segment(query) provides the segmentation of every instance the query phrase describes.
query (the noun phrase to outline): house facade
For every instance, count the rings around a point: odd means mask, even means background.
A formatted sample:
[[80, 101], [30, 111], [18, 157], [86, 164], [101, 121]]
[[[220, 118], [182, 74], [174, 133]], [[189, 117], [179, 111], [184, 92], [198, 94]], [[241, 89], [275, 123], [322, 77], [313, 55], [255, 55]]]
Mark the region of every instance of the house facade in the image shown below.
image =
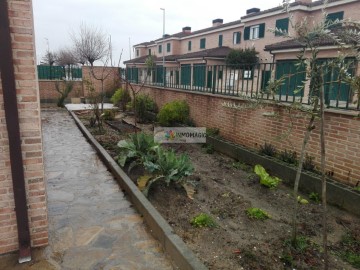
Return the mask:
[[[252, 97], [258, 94], [265, 87], [271, 76], [286, 76], [289, 70], [294, 71], [296, 55], [301, 48], [288, 44], [284, 46], [283, 42], [287, 42], [283, 36], [269, 29], [279, 29], [288, 32], [292, 37], [295, 33], [294, 26], [306, 17], [309, 23], [321, 21], [323, 16], [323, 9], [326, 8], [327, 18], [334, 20], [350, 19], [359, 20], [360, 15], [357, 11], [360, 6], [359, 0], [329, 0], [325, 8], [324, 0], [317, 1], [305, 0], [296, 0], [289, 5], [289, 13], [281, 6], [262, 11], [257, 8], [248, 9], [246, 14], [240, 20], [224, 23], [222, 19], [213, 19], [211, 27], [191, 32], [191, 27], [184, 27], [181, 32], [171, 35], [166, 35], [162, 38], [152, 41], [134, 45], [136, 59], [125, 61], [128, 79], [133, 82], [144, 82], [155, 85], [186, 89], [192, 89], [219, 94], [226, 94], [240, 96], [244, 95]], [[252, 67], [234, 68], [227, 66], [225, 61], [227, 56], [232, 49], [244, 49], [253, 47], [257, 52], [259, 64]], [[301, 76], [287, 83], [290, 89], [278, 98], [287, 101], [295, 100], [299, 95], [295, 94], [296, 81], [302, 80]], [[322, 48], [319, 57], [326, 59], [337, 56], [337, 47], [327, 45]], [[145, 62], [151, 54], [156, 64], [155, 69], [149, 70]], [[308, 93], [302, 93], [302, 99]], [[276, 70], [276, 75], [272, 71]]]

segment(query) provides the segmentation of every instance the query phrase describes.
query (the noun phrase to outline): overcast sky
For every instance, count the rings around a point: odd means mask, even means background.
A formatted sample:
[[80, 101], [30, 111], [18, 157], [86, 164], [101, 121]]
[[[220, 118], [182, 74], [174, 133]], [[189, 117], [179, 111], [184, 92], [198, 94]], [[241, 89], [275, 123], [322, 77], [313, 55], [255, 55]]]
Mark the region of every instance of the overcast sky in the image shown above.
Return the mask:
[[212, 19], [222, 18], [225, 23], [240, 19], [240, 17], [245, 15], [247, 9], [255, 7], [263, 10], [278, 6], [282, 3], [282, 0], [236, 0], [225, 0], [215, 1], [193, 0], [75, 0], [33, 0], [37, 56], [38, 63], [49, 46], [50, 51], [56, 51], [61, 48], [71, 47], [71, 41], [69, 37], [69, 32], [77, 30], [82, 22], [90, 26], [100, 27], [106, 34], [111, 35], [114, 52], [113, 59], [118, 58], [122, 49], [123, 51], [122, 61], [130, 59], [129, 43], [131, 47], [131, 57], [133, 57], [132, 45], [156, 39], [162, 37], [163, 25], [163, 11], [159, 8], [165, 8], [165, 34], [172, 34], [180, 32], [184, 26], [189, 26], [195, 31], [212, 26]]

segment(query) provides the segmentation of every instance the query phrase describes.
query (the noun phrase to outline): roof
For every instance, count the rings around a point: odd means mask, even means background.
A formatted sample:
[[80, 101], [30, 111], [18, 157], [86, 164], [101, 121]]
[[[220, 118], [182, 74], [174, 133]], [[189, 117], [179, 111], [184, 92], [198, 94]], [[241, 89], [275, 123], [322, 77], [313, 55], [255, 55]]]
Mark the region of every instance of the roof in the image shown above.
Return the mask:
[[[241, 17], [241, 19], [245, 19], [261, 15], [277, 11], [283, 10], [284, 8], [283, 6], [279, 6], [273, 8], [258, 12], [249, 14]], [[323, 4], [324, 2], [324, 0], [320, 0], [318, 1], [313, 2], [309, 3], [299, 2], [294, 2], [290, 3], [290, 7], [301, 6], [311, 7], [315, 7]], [[328, 4], [330, 3], [342, 1], [344, 0], [328, 0]]]
[[[238, 20], [234, 21], [216, 26], [206, 28], [192, 32], [179, 32], [172, 35], [166, 37], [165, 40], [173, 38], [182, 38], [188, 36], [196, 35], [210, 31], [216, 30], [239, 24], [241, 23], [241, 20]], [[163, 39], [161, 38], [160, 38], [153, 41], [148, 42], [144, 42], [139, 44], [134, 45], [134, 47], [139, 46], [147, 46], [153, 44], [157, 41], [161, 41]]]
[[[223, 58], [225, 59], [228, 54], [231, 50], [231, 48], [227, 47], [219, 47], [217, 48], [216, 48], [205, 50], [189, 53], [181, 55], [171, 55], [165, 56], [165, 61], [168, 62], [184, 59], [205, 58]], [[148, 56], [144, 56], [132, 59], [133, 60], [124, 61], [124, 64], [130, 64], [141, 63], [139, 64], [145, 63], [146, 60]], [[155, 62], [161, 62], [162, 60], [162, 56], [155, 58]]]
[[[358, 44], [359, 40], [355, 37], [355, 38], [349, 33], [349, 29], [350, 31], [355, 28], [351, 26], [343, 26], [331, 29], [332, 36], [328, 34], [312, 38], [312, 44], [315, 46], [334, 46], [338, 45], [340, 41], [347, 44]], [[304, 48], [306, 45], [305, 39], [298, 38], [296, 39], [291, 39], [276, 43], [268, 45], [266, 45], [264, 50], [267, 51], [281, 50], [292, 49]], [[334, 39], [336, 38], [340, 39], [337, 41]]]

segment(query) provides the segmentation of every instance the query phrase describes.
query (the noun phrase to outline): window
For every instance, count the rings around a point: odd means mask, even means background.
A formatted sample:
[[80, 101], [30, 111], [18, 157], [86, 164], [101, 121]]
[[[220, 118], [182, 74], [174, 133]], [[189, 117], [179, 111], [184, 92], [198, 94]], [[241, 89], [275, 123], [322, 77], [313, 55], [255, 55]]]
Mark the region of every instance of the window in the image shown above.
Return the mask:
[[171, 50], [171, 44], [169, 43], [167, 43], [167, 52], [170, 52]]
[[[276, 20], [276, 29], [281, 30], [284, 32], [288, 32], [289, 18], [286, 18], [282, 19]], [[275, 34], [275, 36], [282, 36], [282, 34], [276, 31]]]
[[244, 40], [253, 40], [261, 38], [264, 38], [265, 34], [265, 23], [262, 23], [262, 24], [245, 27], [244, 32]]
[[139, 57], [139, 49], [137, 49], [136, 52], [136, 56]]
[[223, 70], [219, 70], [218, 73], [218, 78], [220, 81], [223, 77]]
[[206, 38], [202, 38], [201, 40], [200, 38], [200, 49], [205, 49], [206, 45]]
[[159, 45], [158, 48], [158, 53], [162, 53], [162, 45]]
[[188, 51], [191, 51], [192, 43], [191, 41], [188, 41]]
[[[326, 23], [331, 23], [337, 20], [343, 20], [344, 14], [344, 13], [342, 10], [341, 12], [331, 13], [327, 14], [326, 19]], [[339, 25], [335, 24], [333, 25], [329, 26], [331, 27], [335, 27]]]
[[240, 44], [241, 37], [241, 33], [239, 32], [234, 32], [233, 35], [233, 44]]
[[219, 47], [222, 47], [223, 43], [223, 35], [219, 35], [219, 39], [218, 44]]
[[148, 55], [151, 55], [151, 49], [148, 49]]

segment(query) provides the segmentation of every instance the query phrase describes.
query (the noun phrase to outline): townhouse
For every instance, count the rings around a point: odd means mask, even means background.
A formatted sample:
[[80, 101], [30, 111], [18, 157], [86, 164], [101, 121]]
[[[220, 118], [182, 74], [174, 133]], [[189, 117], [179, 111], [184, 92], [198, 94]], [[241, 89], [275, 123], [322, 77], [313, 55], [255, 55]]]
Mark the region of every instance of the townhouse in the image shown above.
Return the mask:
[[[127, 69], [128, 80], [135, 82], [145, 81], [148, 83], [186, 89], [194, 89], [207, 92], [220, 93], [239, 95], [239, 93], [254, 96], [253, 89], [257, 92], [265, 87], [271, 76], [281, 77], [295, 71], [296, 55], [303, 46], [293, 39], [287, 39], [271, 30], [276, 28], [288, 32], [291, 36], [295, 35], [294, 26], [306, 17], [310, 25], [311, 24], [322, 19], [325, 1], [296, 0], [289, 5], [289, 13], [281, 6], [262, 11], [257, 8], [249, 9], [240, 20], [224, 23], [222, 19], [213, 19], [211, 27], [195, 31], [188, 26], [184, 27], [181, 32], [172, 35], [168, 35], [153, 41], [141, 43], [134, 46], [136, 58], [125, 62]], [[360, 14], [356, 11], [360, 6], [360, 2], [356, 0], [329, 0], [326, 4], [327, 20], [346, 19], [360, 20]], [[253, 67], [238, 69], [226, 66], [226, 59], [231, 49], [254, 48], [257, 52], [259, 64]], [[288, 76], [280, 92], [280, 99], [293, 100], [298, 96], [303, 97], [306, 93], [296, 93], [297, 82], [302, 81], [305, 73], [294, 76]], [[337, 47], [322, 41], [319, 57], [325, 60], [337, 55]], [[146, 70], [146, 60], [149, 55], [153, 56], [157, 67], [152, 71]], [[348, 96], [349, 89], [345, 85], [339, 100], [345, 100]], [[335, 89], [330, 99], [335, 99]], [[276, 75], [271, 74], [276, 68]]]

